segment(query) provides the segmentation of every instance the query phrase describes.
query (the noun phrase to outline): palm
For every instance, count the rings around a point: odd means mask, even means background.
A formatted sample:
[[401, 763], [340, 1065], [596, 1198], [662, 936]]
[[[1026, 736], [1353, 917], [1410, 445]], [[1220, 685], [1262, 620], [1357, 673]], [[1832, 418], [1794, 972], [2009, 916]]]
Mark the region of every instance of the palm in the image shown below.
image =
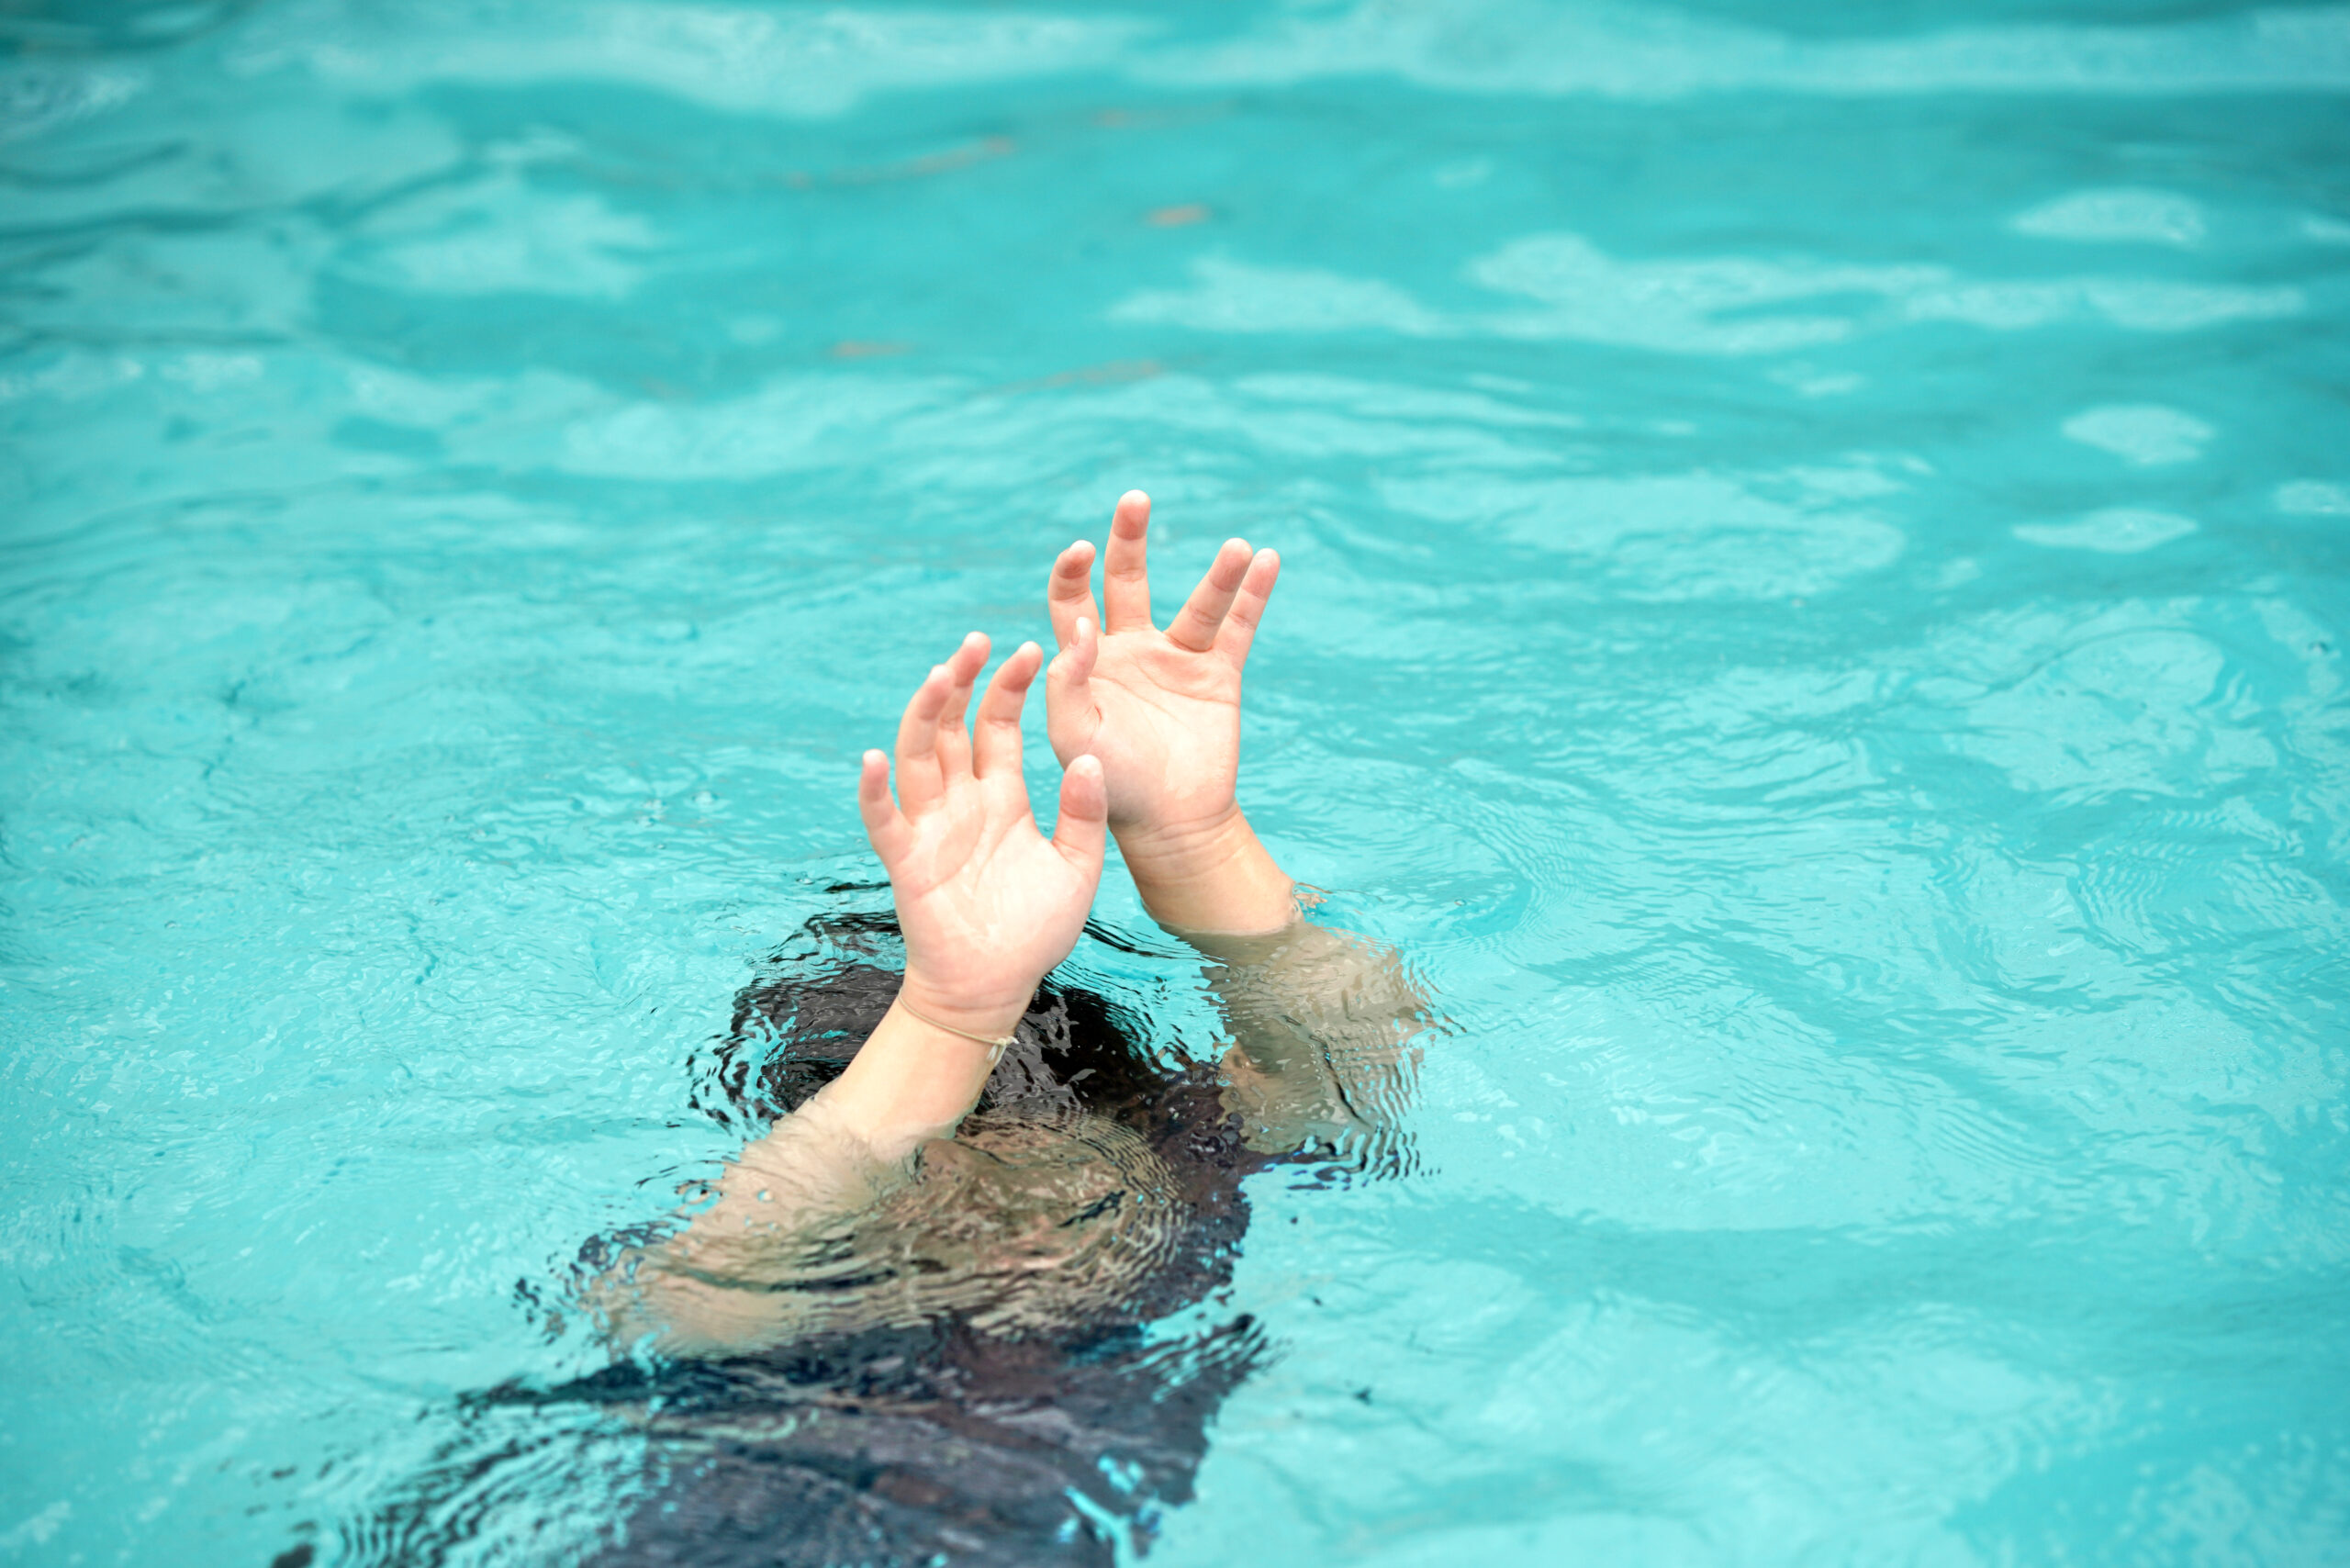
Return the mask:
[[1231, 805], [1238, 764], [1239, 673], [1219, 661], [1177, 649], [1158, 631], [1116, 633], [1105, 639], [1090, 681], [1091, 706], [1050, 714], [1049, 731], [1058, 756], [1096, 755], [1103, 764], [1113, 825], [1149, 823], [1179, 824], [1212, 818]]
[[1018, 977], [1046, 972], [1072, 947], [1083, 925], [1098, 876], [1071, 864], [1036, 827], [1017, 774], [1009, 778], [967, 776], [949, 783], [941, 799], [907, 816], [912, 840], [890, 866], [898, 916], [907, 949], [908, 969], [952, 996], [1026, 1004], [1035, 981]]
[[1253, 634], [1280, 567], [1270, 550], [1252, 555], [1243, 541], [1227, 541], [1181, 612], [1163, 632], [1151, 623], [1146, 559], [1147, 501], [1136, 493], [1121, 501], [1106, 556], [1103, 590], [1109, 611], [1105, 624], [1095, 606], [1091, 586], [1092, 546], [1082, 543], [1063, 553], [1051, 577], [1048, 599], [1060, 648], [1047, 683], [1048, 734], [1063, 762], [1089, 752], [1102, 761], [1112, 825], [1178, 833], [1214, 823], [1232, 811], [1237, 772], [1242, 670]]

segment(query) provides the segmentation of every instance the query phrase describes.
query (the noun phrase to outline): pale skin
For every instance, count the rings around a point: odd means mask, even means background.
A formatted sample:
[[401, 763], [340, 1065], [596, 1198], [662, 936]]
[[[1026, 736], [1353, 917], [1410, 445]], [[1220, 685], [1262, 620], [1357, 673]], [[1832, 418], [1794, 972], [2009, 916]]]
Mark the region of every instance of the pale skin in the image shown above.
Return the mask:
[[1037, 830], [1022, 770], [1021, 711], [1043, 656], [1035, 644], [1024, 644], [996, 671], [968, 733], [963, 717], [990, 644], [975, 632], [925, 679], [904, 711], [897, 741], [895, 801], [890, 798], [890, 760], [877, 749], [863, 757], [857, 801], [868, 837], [890, 877], [908, 963], [898, 1002], [825, 1094], [850, 1131], [889, 1159], [959, 1122], [979, 1096], [994, 1058], [977, 1039], [1008, 1036], [1047, 971], [1068, 956], [1082, 928], [1102, 870], [1106, 809], [1102, 768], [1090, 755], [1072, 757], [1063, 778], [1058, 830], [1049, 841]]
[[1046, 671], [1048, 736], [1063, 763], [1091, 755], [1103, 767], [1110, 825], [1147, 910], [1217, 965], [1210, 975], [1236, 1038], [1222, 1062], [1227, 1108], [1239, 1114], [1251, 1145], [1272, 1153], [1363, 1126], [1363, 1111], [1398, 1098], [1403, 1048], [1422, 1014], [1423, 1002], [1390, 953], [1303, 921], [1294, 883], [1258, 837], [1237, 803], [1243, 670], [1281, 568], [1278, 553], [1229, 538], [1164, 630], [1154, 623], [1147, 560], [1150, 498], [1137, 489], [1120, 498], [1111, 523], [1099, 606], [1092, 588], [1093, 544], [1080, 539], [1059, 554], [1048, 579], [1047, 603], [1059, 652]]
[[1106, 551], [1101, 607], [1091, 585], [1094, 546], [1082, 540], [1062, 552], [1048, 576], [1047, 602], [1059, 652], [1046, 673], [1048, 736], [1065, 769], [1054, 835], [1038, 831], [1022, 773], [1020, 716], [1043, 655], [1029, 643], [1003, 661], [965, 723], [989, 642], [974, 632], [922, 682], [901, 718], [893, 761], [877, 749], [864, 755], [856, 796], [868, 837], [889, 876], [908, 961], [898, 999], [839, 1077], [737, 1157], [685, 1231], [643, 1259], [632, 1287], [604, 1299], [606, 1314], [625, 1338], [650, 1332], [675, 1352], [742, 1347], [784, 1337], [774, 1296], [752, 1287], [784, 1277], [777, 1241], [822, 1216], [860, 1208], [927, 1141], [950, 1137], [980, 1096], [997, 1056], [987, 1042], [1011, 1034], [1046, 973], [1069, 954], [1086, 922], [1112, 832], [1150, 914], [1214, 962], [1209, 977], [1237, 1036], [1224, 1062], [1227, 1103], [1256, 1148], [1281, 1152], [1366, 1131], [1402, 1097], [1407, 1040], [1423, 1020], [1422, 1001], [1388, 951], [1304, 923], [1294, 889], [1237, 806], [1242, 671], [1281, 567], [1277, 554], [1227, 540], [1169, 626], [1153, 624], [1145, 552], [1150, 501], [1137, 490], [1117, 502]]

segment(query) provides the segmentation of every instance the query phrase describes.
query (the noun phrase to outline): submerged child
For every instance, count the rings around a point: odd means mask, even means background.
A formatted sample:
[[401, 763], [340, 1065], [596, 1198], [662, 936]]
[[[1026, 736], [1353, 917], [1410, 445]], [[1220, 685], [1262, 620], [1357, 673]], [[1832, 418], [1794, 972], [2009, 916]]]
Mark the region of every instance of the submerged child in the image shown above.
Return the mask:
[[[1047, 589], [1058, 654], [1046, 671], [1048, 734], [1065, 770], [1054, 836], [1038, 832], [1022, 773], [1020, 715], [1043, 655], [1030, 643], [1004, 660], [965, 722], [989, 644], [975, 633], [925, 678], [905, 709], [891, 759], [867, 752], [857, 793], [867, 831], [890, 879], [903, 973], [876, 962], [889, 921], [813, 923], [823, 975], [755, 987], [739, 1004], [733, 1047], [764, 1025], [784, 1048], [730, 1081], [744, 1109], [779, 1117], [739, 1154], [680, 1230], [626, 1251], [588, 1293], [613, 1339], [654, 1355], [535, 1400], [600, 1399], [655, 1433], [660, 1474], [598, 1563], [1103, 1563], [1165, 1504], [1187, 1498], [1213, 1409], [1260, 1353], [1247, 1318], [1170, 1342], [1143, 1330], [1222, 1285], [1247, 1217], [1241, 1178], [1289, 1158], [1388, 1167], [1423, 1002], [1391, 952], [1304, 921], [1293, 889], [1236, 803], [1242, 668], [1280, 568], [1276, 554], [1229, 541], [1169, 627], [1152, 625], [1146, 563], [1148, 498], [1135, 491], [1117, 505], [1096, 609], [1090, 543], [1062, 553]], [[1046, 981], [1084, 928], [1113, 833], [1150, 914], [1200, 955], [1231, 1039], [1220, 1062], [1171, 1071], [1141, 1050], [1103, 999]]]

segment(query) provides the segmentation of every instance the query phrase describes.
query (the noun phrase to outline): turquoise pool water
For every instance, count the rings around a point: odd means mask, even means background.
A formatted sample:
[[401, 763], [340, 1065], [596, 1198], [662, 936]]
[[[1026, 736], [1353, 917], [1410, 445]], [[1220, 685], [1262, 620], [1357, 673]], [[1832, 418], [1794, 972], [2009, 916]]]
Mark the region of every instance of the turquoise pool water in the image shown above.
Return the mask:
[[[561, 1562], [629, 1505], [643, 1434], [561, 1406], [483, 1417], [471, 1394], [592, 1371], [604, 1350], [544, 1310], [582, 1240], [662, 1215], [733, 1146], [688, 1105], [689, 1063], [777, 944], [871, 873], [849, 794], [856, 757], [954, 633], [1041, 636], [1044, 568], [1132, 485], [1158, 498], [1159, 561], [1188, 578], [1228, 533], [1281, 547], [1289, 567], [1254, 663], [1244, 801], [1285, 863], [1425, 974], [1449, 1023], [1420, 1074], [1411, 1176], [1330, 1187], [1265, 1173], [1224, 1311], [1256, 1314], [1273, 1355], [1216, 1413], [1197, 1499], [1159, 1521], [1154, 1564], [2321, 1562], [2350, 1555], [2350, 1117], [2344, 1103], [2350, 630], [2350, 10], [2071, 0], [1651, 7], [1462, 0], [1066, 8], [94, 1], [0, 12], [0, 1015], [6, 1028], [0, 1562], [216, 1564], [396, 1562], [380, 1504], [452, 1453], [480, 1462], [442, 1489], [449, 1562]], [[1200, 1047], [1213, 1020], [1188, 966], [1088, 941], [1073, 971]], [[1114, 866], [1099, 913], [1113, 933], [1147, 925]]]

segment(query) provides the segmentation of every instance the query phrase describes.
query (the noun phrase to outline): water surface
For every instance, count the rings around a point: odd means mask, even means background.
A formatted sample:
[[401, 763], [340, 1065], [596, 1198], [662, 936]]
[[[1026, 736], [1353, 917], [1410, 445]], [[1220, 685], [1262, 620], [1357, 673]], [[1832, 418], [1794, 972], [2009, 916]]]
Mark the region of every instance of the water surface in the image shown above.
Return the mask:
[[[1067, 8], [120, 2], [16, 6], [0, 18], [0, 1017], [6, 1030], [0, 1554], [36, 1562], [381, 1562], [369, 1510], [479, 1425], [468, 1394], [591, 1372], [606, 1352], [535, 1305], [588, 1238], [660, 1215], [733, 1145], [693, 1104], [690, 1064], [784, 937], [871, 873], [850, 797], [856, 758], [954, 635], [1042, 636], [1045, 566], [1131, 486], [1155, 496], [1164, 605], [1230, 533], [1281, 548], [1288, 570], [1253, 663], [1244, 802], [1287, 867], [1425, 974], [1449, 1022], [1419, 1076], [1411, 1176], [1335, 1188], [1267, 1171], [1220, 1315], [1254, 1314], [1272, 1354], [1217, 1414], [1194, 1501], [1162, 1518], [1153, 1563], [2322, 1562], [2350, 1552], [2350, 1120], [2344, 1111], [2350, 421], [2350, 10], [2042, 0], [1661, 7], [1449, 1]], [[626, 1512], [643, 1437], [554, 1408], [498, 1415], [507, 1449], [452, 1499], [471, 1563], [559, 1562]], [[1089, 940], [1071, 974], [1136, 1005], [1168, 1051], [1213, 1055], [1214, 1017], [1193, 966]], [[1148, 928], [1114, 867], [1098, 913], [1112, 934]]]

